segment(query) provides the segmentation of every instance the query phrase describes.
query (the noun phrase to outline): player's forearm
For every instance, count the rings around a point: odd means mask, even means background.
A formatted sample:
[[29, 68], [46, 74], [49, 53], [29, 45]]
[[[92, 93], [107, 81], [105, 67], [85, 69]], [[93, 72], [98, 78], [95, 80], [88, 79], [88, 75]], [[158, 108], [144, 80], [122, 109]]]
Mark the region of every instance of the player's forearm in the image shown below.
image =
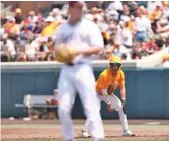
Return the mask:
[[123, 88], [121, 88], [120, 91], [120, 95], [121, 99], [126, 99], [126, 91], [125, 87]]
[[77, 51], [77, 55], [83, 54], [85, 56], [89, 56], [94, 54], [98, 54], [103, 51], [103, 48], [89, 48], [89, 49]]

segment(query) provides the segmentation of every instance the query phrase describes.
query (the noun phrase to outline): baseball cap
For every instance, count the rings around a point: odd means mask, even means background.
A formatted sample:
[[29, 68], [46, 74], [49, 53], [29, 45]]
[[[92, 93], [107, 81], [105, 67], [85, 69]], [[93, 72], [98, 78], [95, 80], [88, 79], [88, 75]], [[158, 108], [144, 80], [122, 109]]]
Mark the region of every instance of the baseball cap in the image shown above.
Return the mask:
[[109, 62], [112, 63], [116, 63], [121, 64], [122, 62], [120, 57], [116, 56], [112, 56], [109, 58]]

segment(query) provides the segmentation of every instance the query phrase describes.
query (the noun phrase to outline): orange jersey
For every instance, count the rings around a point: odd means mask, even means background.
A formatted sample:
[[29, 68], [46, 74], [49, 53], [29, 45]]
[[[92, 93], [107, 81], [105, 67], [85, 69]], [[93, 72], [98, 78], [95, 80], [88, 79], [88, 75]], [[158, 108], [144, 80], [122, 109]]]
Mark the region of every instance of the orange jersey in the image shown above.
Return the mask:
[[102, 94], [102, 89], [107, 89], [110, 84], [113, 84], [114, 88], [114, 90], [119, 86], [120, 88], [124, 88], [125, 86], [125, 75], [123, 71], [121, 70], [118, 71], [116, 75], [113, 75], [111, 72], [110, 68], [106, 69], [100, 74], [100, 75], [97, 81], [96, 82], [96, 90], [98, 93], [99, 94], [103, 95]]
[[57, 28], [58, 27], [60, 23], [56, 22], [54, 22], [44, 27], [41, 33], [42, 36], [51, 36], [56, 32]]

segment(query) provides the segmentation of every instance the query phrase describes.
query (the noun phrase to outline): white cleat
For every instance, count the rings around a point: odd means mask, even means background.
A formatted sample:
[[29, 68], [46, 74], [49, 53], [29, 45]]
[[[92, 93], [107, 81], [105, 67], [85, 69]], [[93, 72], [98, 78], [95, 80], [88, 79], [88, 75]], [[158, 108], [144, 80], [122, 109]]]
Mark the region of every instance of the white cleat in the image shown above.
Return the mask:
[[127, 130], [123, 132], [123, 136], [130, 137], [137, 136], [129, 130]]
[[89, 133], [85, 130], [82, 130], [82, 136], [85, 138], [89, 138], [90, 137]]

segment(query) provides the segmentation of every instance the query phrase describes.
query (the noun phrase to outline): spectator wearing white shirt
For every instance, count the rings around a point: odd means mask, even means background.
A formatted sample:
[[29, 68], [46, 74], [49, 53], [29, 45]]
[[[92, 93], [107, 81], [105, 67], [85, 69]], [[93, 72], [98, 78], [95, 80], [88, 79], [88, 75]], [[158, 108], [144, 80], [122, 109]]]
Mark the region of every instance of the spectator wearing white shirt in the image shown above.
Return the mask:
[[114, 50], [113, 48], [113, 54], [116, 56], [122, 57], [125, 53], [126, 56], [126, 60], [131, 60], [131, 56], [129, 51], [125, 46], [121, 45], [116, 41], [113, 43]]
[[5, 57], [6, 59], [4, 60], [8, 61], [6, 60], [10, 61], [15, 59], [16, 53], [14, 43], [9, 39], [8, 38], [8, 34], [3, 34], [2, 39], [1, 43], [0, 41], [1, 53], [1, 58], [3, 56], [7, 56]]
[[32, 26], [34, 27], [36, 24], [35, 24], [38, 20], [38, 16], [36, 16], [34, 11], [30, 11], [29, 14], [28, 18], [26, 18], [30, 21]]
[[131, 31], [129, 27], [129, 21], [127, 18], [125, 21], [121, 22], [122, 24], [121, 36], [122, 38], [122, 46], [123, 44], [126, 48], [131, 49], [131, 48], [133, 44], [133, 36]]
[[144, 15], [143, 14], [141, 10], [140, 9], [139, 7], [136, 12], [137, 14], [137, 16], [135, 20], [135, 26], [136, 24], [135, 28], [136, 32], [135, 38], [137, 42], [144, 42], [148, 40], [148, 35], [150, 32], [152, 36], [153, 32], [151, 28], [151, 23], [149, 19]]
[[29, 36], [28, 42], [29, 42], [25, 47], [25, 53], [28, 61], [36, 61], [36, 57], [37, 47], [35, 43], [34, 43], [32, 38], [30, 37]]

